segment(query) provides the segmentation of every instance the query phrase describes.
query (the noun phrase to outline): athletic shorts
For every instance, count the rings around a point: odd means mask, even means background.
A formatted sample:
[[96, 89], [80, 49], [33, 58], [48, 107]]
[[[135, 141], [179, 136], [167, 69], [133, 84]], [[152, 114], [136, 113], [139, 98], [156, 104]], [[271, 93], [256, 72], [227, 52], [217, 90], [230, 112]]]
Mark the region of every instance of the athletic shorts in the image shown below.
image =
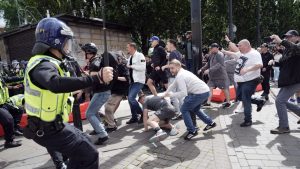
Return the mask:
[[160, 120], [165, 120], [163, 121], [169, 122], [169, 120], [173, 118], [176, 114], [175, 112], [175, 108], [170, 106], [163, 106], [165, 107], [161, 107], [163, 108], [159, 110], [154, 113]]
[[149, 77], [151, 79], [157, 83], [162, 82], [163, 84], [167, 84], [168, 82], [168, 78], [166, 72], [167, 71], [163, 71], [160, 69], [161, 70], [156, 70], [158, 71], [154, 70], [152, 71]]

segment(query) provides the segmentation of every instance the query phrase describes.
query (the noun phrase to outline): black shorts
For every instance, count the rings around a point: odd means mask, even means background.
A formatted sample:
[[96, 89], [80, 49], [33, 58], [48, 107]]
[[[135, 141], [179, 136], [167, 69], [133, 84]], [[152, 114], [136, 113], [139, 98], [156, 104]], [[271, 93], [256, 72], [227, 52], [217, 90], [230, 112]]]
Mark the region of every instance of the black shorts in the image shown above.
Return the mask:
[[159, 119], [167, 122], [168, 123], [170, 119], [172, 119], [175, 115], [175, 108], [173, 107], [167, 106], [165, 107], [164, 107], [160, 110], [159, 110], [154, 113]]
[[161, 69], [157, 71], [155, 70], [152, 71], [149, 77], [151, 79], [157, 83], [162, 82], [163, 84], [167, 84], [168, 82], [168, 80], [166, 72], [161, 70]]

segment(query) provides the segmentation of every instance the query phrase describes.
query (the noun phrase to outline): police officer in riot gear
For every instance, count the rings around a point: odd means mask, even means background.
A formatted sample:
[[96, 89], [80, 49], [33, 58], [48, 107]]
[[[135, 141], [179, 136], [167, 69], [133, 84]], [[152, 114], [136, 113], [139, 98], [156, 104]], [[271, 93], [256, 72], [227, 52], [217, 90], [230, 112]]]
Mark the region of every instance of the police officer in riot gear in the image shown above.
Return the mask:
[[99, 72], [95, 72], [89, 76], [81, 77], [70, 77], [69, 71], [63, 66], [62, 61], [70, 57], [70, 53], [72, 49], [72, 44], [73, 32], [66, 24], [55, 18], [44, 18], [37, 25], [35, 34], [36, 40], [33, 50], [33, 57], [29, 60], [25, 74], [24, 84], [25, 86], [25, 108], [28, 115], [28, 125], [24, 130], [24, 136], [34, 141], [38, 144], [46, 148], [50, 152], [58, 152], [63, 154], [67, 157], [69, 161], [67, 165], [68, 169], [80, 168], [81, 169], [94, 169], [98, 168], [98, 160], [99, 162], [98, 152], [86, 135], [76, 128], [64, 122], [68, 121], [68, 113], [71, 112], [73, 99], [70, 92], [93, 86], [100, 86], [110, 82], [113, 77], [112, 68], [108, 67], [102, 68]]

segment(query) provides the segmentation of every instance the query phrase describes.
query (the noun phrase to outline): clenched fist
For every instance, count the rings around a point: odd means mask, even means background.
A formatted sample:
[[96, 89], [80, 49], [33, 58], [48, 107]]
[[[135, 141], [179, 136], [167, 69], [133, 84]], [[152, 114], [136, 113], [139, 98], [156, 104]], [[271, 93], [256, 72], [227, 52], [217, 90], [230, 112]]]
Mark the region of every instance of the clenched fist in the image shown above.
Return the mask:
[[111, 80], [112, 82], [113, 76], [113, 68], [111, 67], [103, 67], [105, 68], [101, 68], [99, 72], [91, 72], [90, 75], [97, 75], [100, 82], [100, 83], [104, 83], [106, 84], [110, 82]]
[[111, 67], [105, 67], [101, 69], [98, 73], [98, 76], [99, 74], [101, 80], [105, 83], [108, 83], [113, 80], [113, 68]]

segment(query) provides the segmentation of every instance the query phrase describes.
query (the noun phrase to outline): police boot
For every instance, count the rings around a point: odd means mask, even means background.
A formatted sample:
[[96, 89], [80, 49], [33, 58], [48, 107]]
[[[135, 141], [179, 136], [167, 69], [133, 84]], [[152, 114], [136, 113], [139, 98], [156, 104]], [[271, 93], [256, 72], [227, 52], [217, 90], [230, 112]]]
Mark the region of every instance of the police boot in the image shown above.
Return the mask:
[[5, 142], [4, 147], [5, 148], [11, 148], [18, 147], [22, 145], [20, 142], [12, 141], [10, 142]]

